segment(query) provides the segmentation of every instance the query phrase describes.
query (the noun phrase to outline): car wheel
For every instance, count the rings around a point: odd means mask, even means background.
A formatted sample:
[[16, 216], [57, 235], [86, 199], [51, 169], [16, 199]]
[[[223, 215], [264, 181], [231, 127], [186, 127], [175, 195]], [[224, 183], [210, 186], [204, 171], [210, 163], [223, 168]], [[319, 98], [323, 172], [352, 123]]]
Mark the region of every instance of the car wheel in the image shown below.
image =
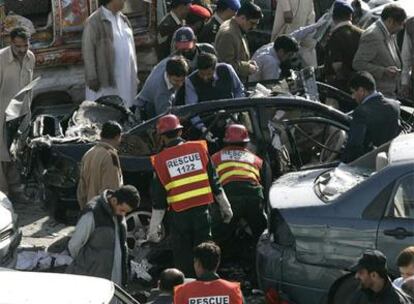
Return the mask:
[[358, 282], [353, 276], [350, 276], [344, 280], [343, 281], [336, 290], [334, 294], [329, 303], [334, 304], [347, 304], [351, 303], [351, 300], [354, 293], [358, 288], [359, 283]]

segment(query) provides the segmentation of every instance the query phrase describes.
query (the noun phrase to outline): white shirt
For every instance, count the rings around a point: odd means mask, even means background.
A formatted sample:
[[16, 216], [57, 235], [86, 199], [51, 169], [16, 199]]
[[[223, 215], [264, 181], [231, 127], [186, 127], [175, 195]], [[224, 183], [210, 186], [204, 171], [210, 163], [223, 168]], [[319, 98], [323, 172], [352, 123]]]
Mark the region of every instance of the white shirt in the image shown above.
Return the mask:
[[412, 57], [412, 42], [409, 36], [408, 36], [407, 32], [405, 32], [402, 49], [401, 55], [402, 59], [402, 67], [401, 84], [403, 85], [407, 85], [410, 83], [410, 79], [412, 71], [412, 64], [413, 66]]
[[105, 17], [111, 22], [113, 35], [114, 59], [115, 59], [114, 68], [114, 74], [116, 85], [116, 87], [107, 87], [101, 88], [96, 92], [95, 92], [86, 87], [86, 99], [94, 101], [100, 97], [108, 95], [117, 95], [121, 97], [128, 108], [135, 104], [135, 98], [137, 91], [138, 82], [137, 77], [137, 65], [133, 32], [121, 17], [119, 12], [115, 14], [103, 6], [103, 12]]

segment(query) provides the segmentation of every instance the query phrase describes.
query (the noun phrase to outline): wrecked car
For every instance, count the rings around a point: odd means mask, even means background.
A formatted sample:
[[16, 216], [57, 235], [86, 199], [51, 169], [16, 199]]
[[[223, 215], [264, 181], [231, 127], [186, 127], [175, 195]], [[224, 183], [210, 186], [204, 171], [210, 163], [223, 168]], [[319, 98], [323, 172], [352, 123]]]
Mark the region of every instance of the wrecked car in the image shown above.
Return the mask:
[[[133, 114], [122, 105], [122, 100], [118, 97], [104, 97], [96, 101], [85, 101], [79, 106], [68, 104], [36, 107], [34, 111], [30, 113], [30, 84], [26, 95], [24, 89], [18, 98], [13, 100], [7, 110], [10, 140], [13, 141], [11, 152], [20, 164], [22, 176], [30, 193], [38, 199], [46, 202], [54, 213], [64, 213], [68, 206], [77, 207], [76, 190], [79, 172], [79, 163], [83, 155], [94, 143], [98, 137], [100, 125], [107, 120], [116, 120], [122, 124], [125, 132], [119, 151], [125, 183], [133, 184], [139, 189], [143, 199], [142, 209], [151, 211], [151, 195], [149, 190], [153, 172], [149, 157], [160, 151], [161, 147], [155, 128], [157, 118], [139, 124]], [[350, 95], [324, 84], [317, 84], [313, 72], [307, 70], [292, 74], [295, 76], [274, 86], [273, 92], [259, 86], [254, 91], [252, 97], [208, 102], [172, 108], [171, 112], [179, 116], [185, 126], [183, 137], [187, 139], [201, 139], [203, 134], [190, 123], [193, 117], [199, 116], [209, 130], [217, 137], [216, 141], [209, 143], [210, 154], [218, 151], [223, 145], [222, 140], [225, 126], [231, 123], [242, 123], [248, 128], [252, 140], [250, 149], [266, 160], [266, 175], [263, 183], [267, 189], [273, 179], [286, 172], [299, 170], [307, 166], [321, 166], [338, 161], [341, 147], [345, 141], [350, 119], [349, 115], [318, 102], [330, 98], [336, 98], [343, 111], [348, 111], [356, 106]], [[403, 129], [410, 130], [413, 123], [413, 109], [407, 107], [407, 111], [402, 111]]]
[[[74, 104], [38, 107], [31, 115], [30, 121], [25, 122], [18, 132], [9, 131], [14, 140], [10, 150], [21, 166], [21, 172], [30, 192], [40, 200], [46, 201], [53, 210], [66, 210], [68, 206], [77, 207], [76, 196], [76, 189], [79, 172], [79, 163], [83, 155], [96, 141], [100, 125], [107, 120], [115, 120], [121, 122], [125, 132], [119, 151], [125, 183], [136, 185], [140, 191], [143, 200], [142, 209], [151, 210], [151, 203], [149, 187], [153, 172], [150, 160], [150, 156], [160, 151], [161, 147], [155, 128], [157, 117], [139, 125], [130, 111], [122, 106], [122, 100], [114, 97], [105, 97], [95, 102], [86, 101], [76, 108]], [[250, 149], [267, 161], [265, 184], [270, 185], [272, 179], [285, 172], [299, 169], [304, 166], [320, 166], [338, 159], [340, 144], [345, 140], [350, 118], [346, 114], [317, 102], [310, 101], [302, 97], [289, 95], [282, 95], [275, 97], [246, 98], [207, 102], [195, 105], [172, 108], [172, 112], [180, 117], [184, 126], [184, 139], [200, 139], [203, 135], [191, 124], [191, 118], [199, 116], [206, 126], [218, 139], [208, 144], [211, 154], [221, 148], [224, 128], [229, 123], [243, 123], [248, 129], [252, 140]], [[13, 125], [13, 119], [8, 119], [9, 125]]]
[[8, 198], [4, 193], [0, 192], [0, 267], [8, 268], [12, 268], [15, 266], [17, 259], [17, 247], [19, 246], [22, 236], [20, 229], [18, 227], [17, 218], [17, 214], [14, 212], [12, 204]]
[[271, 297], [287, 297], [294, 303], [305, 304], [333, 303], [338, 304], [347, 303], [357, 287], [357, 282], [348, 270], [366, 248], [381, 250], [387, 256], [390, 274], [394, 277], [399, 275], [396, 258], [401, 250], [413, 244], [414, 240], [414, 157], [412, 153], [414, 146], [414, 133], [400, 136], [352, 162], [327, 169], [308, 170], [286, 174], [274, 182], [269, 193], [269, 227], [260, 238], [257, 247], [257, 276], [260, 287]]

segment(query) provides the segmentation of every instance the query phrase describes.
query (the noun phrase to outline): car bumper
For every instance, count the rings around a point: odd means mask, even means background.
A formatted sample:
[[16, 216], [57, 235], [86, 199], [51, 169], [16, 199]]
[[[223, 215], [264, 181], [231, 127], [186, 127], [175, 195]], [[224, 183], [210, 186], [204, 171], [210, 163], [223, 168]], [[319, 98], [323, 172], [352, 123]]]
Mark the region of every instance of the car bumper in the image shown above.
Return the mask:
[[9, 268], [14, 268], [16, 264], [17, 258], [17, 249], [22, 239], [22, 234], [20, 230], [16, 229], [13, 234], [3, 240], [0, 241], [0, 267]]
[[[330, 284], [324, 284], [324, 278], [318, 274], [331, 272], [327, 268], [304, 264], [297, 260], [294, 248], [280, 245], [275, 243], [270, 235], [265, 231], [259, 239], [256, 250], [256, 265], [257, 277], [259, 286], [265, 293], [271, 289], [275, 290], [280, 294], [284, 294], [295, 303], [318, 304], [325, 303], [327, 298], [329, 287], [335, 280], [333, 277]], [[320, 277], [320, 282], [311, 286], [314, 282], [308, 280], [313, 276]], [[316, 286], [321, 284], [326, 286], [318, 286]]]

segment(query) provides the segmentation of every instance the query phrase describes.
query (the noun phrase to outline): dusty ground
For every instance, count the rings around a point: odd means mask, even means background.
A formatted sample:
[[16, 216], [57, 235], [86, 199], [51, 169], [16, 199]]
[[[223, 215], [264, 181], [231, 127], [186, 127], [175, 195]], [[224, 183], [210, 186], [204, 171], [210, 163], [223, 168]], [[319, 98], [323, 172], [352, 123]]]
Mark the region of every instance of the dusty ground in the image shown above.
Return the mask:
[[[53, 245], [59, 244], [62, 239], [71, 235], [75, 227], [57, 222], [50, 216], [43, 203], [39, 202], [34, 202], [30, 203], [15, 203], [14, 208], [19, 217], [19, 224], [21, 228], [23, 236], [19, 251], [34, 250], [40, 250], [47, 249]], [[220, 272], [225, 277], [231, 280], [242, 282], [243, 292], [247, 303], [256, 304], [260, 304], [264, 303], [263, 296], [252, 290], [245, 273], [238, 266], [232, 265], [224, 265]], [[128, 291], [142, 302], [149, 294], [149, 290], [154, 286], [154, 282], [148, 282], [142, 285], [143, 281], [134, 279], [129, 286]], [[140, 250], [141, 254], [146, 250], [144, 248]], [[62, 246], [52, 246], [59, 249]], [[159, 268], [160, 265], [155, 268]]]
[[53, 218], [51, 218], [41, 202], [34, 202], [32, 203], [18, 203], [14, 204], [14, 208], [19, 217], [19, 222], [23, 235], [22, 241], [20, 247], [25, 248], [37, 247], [46, 249], [55, 242], [62, 238], [71, 234], [74, 230], [74, 226], [65, 226], [64, 224], [56, 222]]

